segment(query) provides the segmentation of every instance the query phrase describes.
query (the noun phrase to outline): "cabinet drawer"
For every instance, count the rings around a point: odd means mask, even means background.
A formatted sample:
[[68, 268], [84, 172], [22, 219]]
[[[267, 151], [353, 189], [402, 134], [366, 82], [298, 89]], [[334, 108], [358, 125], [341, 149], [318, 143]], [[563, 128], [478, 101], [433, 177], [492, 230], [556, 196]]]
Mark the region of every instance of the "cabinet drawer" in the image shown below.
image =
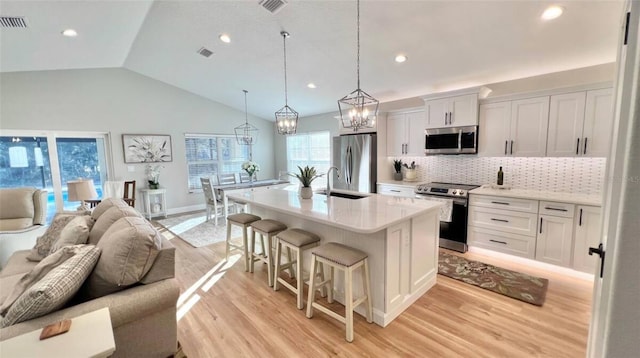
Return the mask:
[[378, 184], [378, 194], [393, 196], [408, 197], [415, 197], [415, 191], [414, 187], [397, 186], [391, 185], [386, 185]]
[[523, 235], [532, 236], [536, 236], [537, 220], [537, 214], [487, 208], [470, 206], [468, 225], [478, 227]]
[[563, 203], [544, 201], [540, 201], [539, 206], [539, 215], [548, 215], [553, 216], [573, 218], [574, 214], [575, 206], [574, 204]]
[[538, 200], [521, 199], [493, 196], [478, 195], [470, 194], [470, 205], [481, 207], [510, 210], [533, 213], [538, 213]]
[[468, 231], [468, 245], [473, 246], [480, 247], [513, 255], [519, 256], [532, 259], [535, 257], [535, 237], [521, 235], [485, 229], [483, 228], [469, 226]]

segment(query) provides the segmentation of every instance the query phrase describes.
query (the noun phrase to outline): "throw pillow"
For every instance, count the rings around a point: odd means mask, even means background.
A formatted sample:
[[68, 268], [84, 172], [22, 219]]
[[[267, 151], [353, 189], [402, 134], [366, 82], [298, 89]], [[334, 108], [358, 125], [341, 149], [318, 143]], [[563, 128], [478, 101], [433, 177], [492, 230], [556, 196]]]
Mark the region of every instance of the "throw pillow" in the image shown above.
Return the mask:
[[22, 276], [16, 284], [11, 286], [13, 288], [11, 292], [3, 301], [0, 307], [0, 316], [4, 316], [15, 301], [19, 297], [30, 287], [41, 279], [52, 270], [64, 262], [71, 257], [75, 255], [77, 249], [73, 247], [65, 247], [56, 252], [47, 256], [42, 260], [28, 273]]
[[83, 286], [81, 294], [84, 299], [90, 299], [103, 296], [126, 288], [140, 281], [148, 272], [153, 264], [161, 247], [161, 236], [153, 226], [143, 218], [135, 217], [125, 217], [120, 219], [109, 228], [97, 245], [102, 251], [101, 257], [93, 271]]
[[110, 208], [101, 215], [98, 218], [95, 222], [94, 226], [90, 231], [88, 243], [92, 245], [96, 245], [107, 230], [119, 219], [125, 217], [141, 217], [141, 214], [137, 212], [134, 208], [128, 206], [122, 207], [116, 206]]
[[77, 216], [73, 214], [63, 213], [57, 213], [54, 217], [49, 227], [48, 227], [43, 235], [37, 238], [36, 243], [27, 257], [27, 260], [32, 261], [40, 261], [49, 254], [53, 243], [57, 240], [64, 227]]
[[103, 200], [95, 207], [91, 213], [91, 215], [94, 220], [98, 220], [98, 218], [108, 210], [113, 207], [128, 207], [128, 204], [124, 200], [117, 198], [108, 198]]
[[93, 219], [89, 215], [85, 216], [79, 216], [70, 221], [62, 230], [57, 240], [53, 242], [50, 251], [50, 255], [63, 247], [81, 244], [86, 244], [89, 236], [89, 233], [94, 223]]
[[42, 316], [61, 308], [78, 291], [82, 284], [92, 271], [100, 255], [100, 248], [89, 245], [77, 245], [72, 248], [76, 248], [76, 254], [48, 273], [40, 280], [29, 288], [16, 300], [0, 323], [1, 327], [7, 327], [17, 323]]

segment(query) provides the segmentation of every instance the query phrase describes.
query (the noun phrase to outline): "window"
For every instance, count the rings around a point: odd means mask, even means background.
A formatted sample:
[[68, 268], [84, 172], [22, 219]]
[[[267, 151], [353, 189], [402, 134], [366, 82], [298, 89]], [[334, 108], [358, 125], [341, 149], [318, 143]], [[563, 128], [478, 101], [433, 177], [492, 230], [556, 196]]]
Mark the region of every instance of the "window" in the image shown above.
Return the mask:
[[[287, 158], [287, 172], [299, 172], [297, 167], [312, 166], [316, 168], [318, 174], [326, 173], [330, 166], [330, 155], [331, 151], [330, 142], [330, 131], [321, 131], [323, 132], [300, 133], [295, 135], [287, 136], [286, 140]], [[315, 180], [312, 184], [313, 187], [321, 187], [326, 186], [326, 179], [324, 176]]]
[[236, 173], [240, 172], [242, 163], [249, 160], [249, 147], [237, 144], [235, 136], [225, 135], [210, 135], [188, 134], [185, 136], [186, 158], [188, 169], [188, 190], [201, 189], [200, 177], [213, 176], [220, 174]]

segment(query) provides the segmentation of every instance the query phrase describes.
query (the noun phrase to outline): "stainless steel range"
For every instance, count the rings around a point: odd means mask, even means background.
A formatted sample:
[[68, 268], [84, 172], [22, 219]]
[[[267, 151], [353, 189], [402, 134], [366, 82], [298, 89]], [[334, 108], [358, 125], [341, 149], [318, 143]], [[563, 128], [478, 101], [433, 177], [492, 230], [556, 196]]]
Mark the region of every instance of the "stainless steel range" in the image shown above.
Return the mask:
[[467, 228], [468, 206], [468, 192], [473, 189], [479, 187], [476, 185], [472, 185], [449, 183], [434, 182], [418, 185], [415, 190], [416, 198], [427, 199], [445, 199], [452, 201], [450, 221], [440, 219], [440, 247], [462, 252], [467, 252]]

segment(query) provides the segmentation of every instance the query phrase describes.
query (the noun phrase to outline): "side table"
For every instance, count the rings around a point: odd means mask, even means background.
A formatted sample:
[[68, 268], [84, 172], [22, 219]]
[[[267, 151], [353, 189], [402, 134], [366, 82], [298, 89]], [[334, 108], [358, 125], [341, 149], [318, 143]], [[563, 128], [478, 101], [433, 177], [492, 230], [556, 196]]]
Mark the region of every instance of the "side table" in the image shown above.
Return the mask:
[[0, 342], [0, 354], [4, 357], [63, 357], [67, 358], [96, 357], [109, 357], [115, 352], [115, 342], [108, 308], [104, 308], [71, 319], [72, 323], [69, 332], [43, 340], [38, 340], [42, 329], [37, 330]]
[[145, 188], [143, 189], [139, 189], [142, 195], [144, 210], [143, 215], [149, 220], [153, 217], [160, 216], [167, 217], [166, 194], [166, 188], [152, 189]]

